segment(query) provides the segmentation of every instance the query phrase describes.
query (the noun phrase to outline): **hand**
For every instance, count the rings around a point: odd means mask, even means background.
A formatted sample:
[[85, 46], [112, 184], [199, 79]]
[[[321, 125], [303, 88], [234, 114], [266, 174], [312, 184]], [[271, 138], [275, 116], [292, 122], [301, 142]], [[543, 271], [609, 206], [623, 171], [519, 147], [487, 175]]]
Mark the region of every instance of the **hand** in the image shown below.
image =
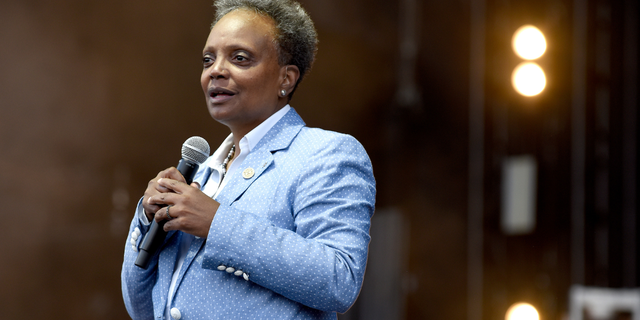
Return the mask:
[[156, 212], [162, 208], [161, 203], [150, 202], [148, 201], [152, 196], [157, 195], [161, 193], [165, 193], [170, 192], [170, 190], [158, 184], [158, 180], [164, 178], [168, 178], [183, 182], [187, 182], [186, 181], [180, 172], [174, 167], [171, 167], [158, 173], [158, 175], [153, 179], [149, 181], [146, 191], [145, 191], [142, 203], [145, 215], [146, 215], [149, 221], [151, 221], [155, 215]]
[[166, 216], [166, 208], [156, 211], [155, 218], [157, 222], [164, 220], [168, 220], [164, 226], [164, 231], [179, 230], [203, 238], [207, 237], [212, 222], [219, 205], [219, 203], [199, 190], [198, 184], [187, 185], [184, 180], [180, 181], [169, 178], [161, 178], [156, 181], [158, 186], [168, 191], [166, 192], [158, 193], [150, 197], [147, 202], [157, 205], [171, 205], [169, 212], [171, 219]]

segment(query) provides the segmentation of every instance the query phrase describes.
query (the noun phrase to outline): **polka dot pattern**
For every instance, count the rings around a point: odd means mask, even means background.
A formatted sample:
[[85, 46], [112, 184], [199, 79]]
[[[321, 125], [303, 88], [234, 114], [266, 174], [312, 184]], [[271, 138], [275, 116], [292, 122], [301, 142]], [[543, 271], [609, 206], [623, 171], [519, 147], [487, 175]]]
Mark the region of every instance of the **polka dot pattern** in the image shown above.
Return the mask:
[[[182, 319], [337, 319], [336, 312], [344, 312], [355, 302], [363, 281], [367, 257], [370, 221], [375, 204], [375, 182], [370, 161], [361, 144], [351, 136], [304, 126], [302, 120], [292, 108], [260, 141], [229, 179], [228, 184], [216, 198], [221, 205], [215, 216], [207, 238], [194, 239], [179, 275], [173, 300], [169, 302], [169, 307], [180, 313]], [[167, 303], [166, 299], [179, 243], [180, 232], [170, 234], [159, 257], [154, 257], [148, 270], [143, 270], [133, 265], [137, 254], [131, 242], [135, 233], [138, 244], [147, 229], [134, 217], [126, 244], [122, 275], [123, 297], [132, 319], [161, 319]], [[204, 185], [208, 178], [209, 171], [204, 167], [193, 179]], [[248, 179], [241, 174], [248, 168], [254, 172]]]

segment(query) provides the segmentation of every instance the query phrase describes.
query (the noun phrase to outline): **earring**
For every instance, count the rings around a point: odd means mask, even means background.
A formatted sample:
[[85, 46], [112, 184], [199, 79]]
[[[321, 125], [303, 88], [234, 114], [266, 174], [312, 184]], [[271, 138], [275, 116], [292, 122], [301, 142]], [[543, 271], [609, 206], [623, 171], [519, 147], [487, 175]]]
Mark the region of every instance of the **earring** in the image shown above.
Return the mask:
[[283, 89], [280, 91], [280, 95], [283, 97], [285, 97], [287, 93], [287, 91]]

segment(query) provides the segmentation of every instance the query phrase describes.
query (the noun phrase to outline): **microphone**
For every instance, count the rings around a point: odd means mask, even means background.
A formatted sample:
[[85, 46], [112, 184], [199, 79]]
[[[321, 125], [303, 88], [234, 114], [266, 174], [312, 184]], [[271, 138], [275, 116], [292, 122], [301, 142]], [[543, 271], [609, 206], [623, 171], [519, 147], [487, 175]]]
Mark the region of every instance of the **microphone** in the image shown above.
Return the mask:
[[[191, 184], [200, 164], [201, 164], [209, 157], [210, 151], [210, 147], [206, 140], [198, 136], [193, 136], [186, 140], [182, 146], [182, 158], [179, 162], [177, 169], [184, 177], [187, 184]], [[162, 229], [167, 220], [158, 223], [153, 219], [149, 230], [142, 241], [139, 252], [134, 265], [147, 270], [151, 259], [157, 252], [165, 240], [167, 233]]]

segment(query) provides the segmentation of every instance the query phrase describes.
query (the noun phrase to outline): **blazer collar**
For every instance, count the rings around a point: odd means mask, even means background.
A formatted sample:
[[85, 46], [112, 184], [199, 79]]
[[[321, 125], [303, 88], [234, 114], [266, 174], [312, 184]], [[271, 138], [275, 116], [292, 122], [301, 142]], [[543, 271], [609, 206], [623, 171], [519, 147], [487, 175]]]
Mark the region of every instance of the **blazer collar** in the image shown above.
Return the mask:
[[[288, 148], [297, 135], [305, 125], [304, 121], [292, 107], [267, 133], [259, 142], [243, 162], [226, 186], [215, 199], [223, 205], [230, 205], [240, 197], [252, 183], [262, 175], [272, 165], [274, 158], [273, 153]], [[245, 170], [250, 170], [250, 174], [245, 175]]]
[[294, 108], [291, 108], [267, 133], [255, 146], [255, 151], [265, 149], [271, 152], [287, 148], [301, 129], [305, 126], [305, 122], [303, 120], [295, 110]]

